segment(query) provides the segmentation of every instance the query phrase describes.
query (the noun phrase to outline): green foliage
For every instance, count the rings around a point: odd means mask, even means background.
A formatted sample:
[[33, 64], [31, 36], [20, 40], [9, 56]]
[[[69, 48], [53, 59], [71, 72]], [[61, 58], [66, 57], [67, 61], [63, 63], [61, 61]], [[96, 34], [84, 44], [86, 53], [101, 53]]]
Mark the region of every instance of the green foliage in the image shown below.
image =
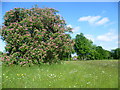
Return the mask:
[[[68, 28], [66, 25], [65, 20], [55, 13], [59, 12], [58, 11], [54, 9], [50, 8], [42, 8], [34, 7], [30, 9], [18, 8], [14, 8], [14, 9], [7, 12], [6, 13], [4, 17], [4, 25], [2, 29], [2, 39], [6, 41], [7, 44], [5, 48], [8, 53], [7, 55], [8, 55], [11, 64], [22, 64], [20, 65], [27, 64], [38, 64], [47, 63], [49, 62], [51, 64], [63, 59], [65, 55], [67, 58], [71, 53], [72, 47], [74, 43], [73, 42], [68, 34], [65, 34], [65, 32], [71, 32], [71, 28]], [[3, 62], [6, 62], [6, 58], [5, 59], [4, 57]]]
[[93, 42], [85, 37], [83, 34], [84, 33], [81, 33], [76, 35], [74, 48], [77, 54], [79, 59], [82, 60], [98, 60], [107, 59], [111, 59], [111, 55], [110, 51], [108, 51], [104, 49], [100, 46], [93, 45]]
[[74, 48], [77, 54], [79, 59], [83, 60], [90, 59], [91, 56], [93, 52], [92, 41], [88, 40], [83, 34], [84, 33], [79, 33], [81, 34], [77, 34], [75, 41], [75, 43]]
[[115, 48], [117, 49], [111, 50], [111, 56], [115, 59], [120, 59], [120, 48]]
[[104, 50], [101, 46], [97, 46], [96, 49], [96, 50], [98, 54], [97, 55], [97, 59], [101, 59], [99, 60], [106, 59], [111, 59], [111, 56], [110, 51]]

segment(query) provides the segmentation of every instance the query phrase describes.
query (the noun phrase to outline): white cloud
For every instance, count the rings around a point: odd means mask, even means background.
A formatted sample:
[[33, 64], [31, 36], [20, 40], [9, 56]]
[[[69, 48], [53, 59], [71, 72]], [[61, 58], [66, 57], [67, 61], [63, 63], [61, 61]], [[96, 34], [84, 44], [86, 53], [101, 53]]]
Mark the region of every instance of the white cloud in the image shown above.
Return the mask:
[[66, 26], [72, 28], [72, 27], [73, 26], [69, 24], [69, 25]]
[[74, 38], [75, 38], [76, 34], [80, 34], [80, 27], [79, 26], [73, 27], [70, 25], [67, 26], [74, 28], [72, 30], [73, 33], [70, 33], [71, 37]]
[[74, 28], [73, 27], [70, 23], [69, 25], [66, 26], [72, 28], [74, 29], [72, 29], [74, 35], [75, 34], [80, 33], [80, 27], [79, 26], [75, 27]]
[[110, 51], [115, 49], [119, 47], [117, 46], [113, 47], [106, 47], [105, 49]]
[[77, 20], [80, 21], [86, 21], [90, 24], [97, 25], [101, 25], [105, 24], [110, 21], [107, 17], [101, 18], [101, 16], [84, 16], [86, 17], [81, 17]]
[[99, 21], [94, 24], [98, 25], [102, 25], [108, 22], [110, 20], [108, 18], [104, 18]]
[[78, 22], [79, 21], [88, 21], [90, 23], [94, 23], [102, 17], [100, 16], [88, 16], [84, 17], [79, 18]]
[[114, 44], [111, 44], [111, 42], [110, 42], [105, 43], [107, 42], [100, 42], [102, 41], [96, 43], [97, 46], [102, 46], [103, 48], [103, 49], [107, 50], [111, 50], [117, 48], [118, 46], [119, 45], [113, 42], [115, 41], [112, 42]]
[[2, 52], [6, 49], [4, 48], [5, 46], [5, 42], [0, 39], [0, 51], [2, 51]]
[[97, 36], [97, 40], [102, 41], [112, 41], [117, 39], [119, 37], [115, 34], [113, 34], [115, 33], [111, 31], [107, 33], [102, 35]]
[[78, 26], [74, 28], [73, 29], [73, 33], [79, 33], [80, 31], [80, 27]]
[[86, 34], [85, 37], [88, 39], [93, 41], [94, 43], [95, 39], [93, 37], [93, 35]]
[[106, 27], [117, 23], [115, 22], [110, 22], [106, 24], [103, 26], [107, 26]]

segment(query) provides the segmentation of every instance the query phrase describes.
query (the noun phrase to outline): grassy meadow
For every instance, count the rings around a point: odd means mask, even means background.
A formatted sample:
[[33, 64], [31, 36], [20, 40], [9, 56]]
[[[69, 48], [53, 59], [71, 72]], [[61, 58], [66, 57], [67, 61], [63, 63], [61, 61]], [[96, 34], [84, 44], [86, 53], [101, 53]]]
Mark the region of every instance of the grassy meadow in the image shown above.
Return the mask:
[[118, 60], [93, 60], [95, 61], [92, 60], [88, 61], [65, 61], [61, 64], [46, 65], [38, 66], [26, 67], [28, 66], [23, 67], [17, 66], [15, 66], [17, 65], [8, 67], [6, 66], [2, 66], [2, 88], [118, 88]]
[[2, 63], [0, 61], [0, 90], [2, 89]]

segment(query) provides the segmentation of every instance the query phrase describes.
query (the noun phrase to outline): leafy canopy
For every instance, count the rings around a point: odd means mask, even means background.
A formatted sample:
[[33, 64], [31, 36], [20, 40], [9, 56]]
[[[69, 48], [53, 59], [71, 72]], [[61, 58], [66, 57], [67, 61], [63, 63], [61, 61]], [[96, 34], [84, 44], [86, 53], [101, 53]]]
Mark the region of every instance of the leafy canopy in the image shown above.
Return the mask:
[[2, 39], [6, 41], [7, 44], [5, 48], [8, 53], [7, 56], [4, 57], [2, 61], [9, 65], [12, 64], [16, 64], [20, 65], [27, 64], [35, 64], [50, 63], [54, 63], [63, 59], [65, 55], [70, 55], [71, 51], [73, 48], [73, 42], [71, 39], [69, 34], [65, 34], [65, 32], [71, 32], [71, 30], [72, 28], [67, 27], [66, 24], [65, 20], [57, 14], [58, 12], [58, 11], [52, 8], [42, 8], [34, 7], [30, 9], [20, 8], [14, 8], [13, 10], [7, 11], [4, 17], [4, 25], [2, 29]]

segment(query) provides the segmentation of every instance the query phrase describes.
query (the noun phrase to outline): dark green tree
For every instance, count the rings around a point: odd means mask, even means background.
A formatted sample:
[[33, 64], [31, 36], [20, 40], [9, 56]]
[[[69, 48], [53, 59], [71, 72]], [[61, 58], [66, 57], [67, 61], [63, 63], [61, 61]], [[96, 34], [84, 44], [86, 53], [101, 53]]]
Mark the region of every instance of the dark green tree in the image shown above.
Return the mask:
[[103, 59], [104, 59], [105, 54], [104, 56], [104, 50], [101, 46], [97, 46], [96, 49], [96, 50], [98, 54], [97, 53], [98, 59], [102, 60]]
[[111, 50], [111, 55], [113, 58], [114, 59], [120, 59], [120, 48], [116, 48], [116, 49]]
[[110, 51], [104, 49], [100, 46], [97, 46], [96, 49], [97, 54], [96, 52], [97, 56], [96, 54], [97, 57], [95, 58], [101, 60], [104, 59], [111, 59], [111, 55]]
[[104, 50], [105, 54], [105, 59], [112, 59], [111, 56], [111, 52], [107, 50]]
[[98, 60], [107, 59], [111, 59], [111, 52], [107, 50], [104, 49], [100, 46], [93, 45], [93, 42], [85, 37], [83, 34], [84, 33], [79, 33], [81, 34], [77, 34], [75, 40], [74, 48], [76, 53], [77, 53], [79, 59], [82, 60]]
[[92, 44], [93, 42], [85, 37], [83, 33], [79, 33], [81, 34], [77, 34], [75, 40], [74, 48], [76, 53], [77, 53], [79, 59], [84, 60], [91, 59], [92, 55], [92, 53], [94, 53], [93, 49], [94, 49]]

